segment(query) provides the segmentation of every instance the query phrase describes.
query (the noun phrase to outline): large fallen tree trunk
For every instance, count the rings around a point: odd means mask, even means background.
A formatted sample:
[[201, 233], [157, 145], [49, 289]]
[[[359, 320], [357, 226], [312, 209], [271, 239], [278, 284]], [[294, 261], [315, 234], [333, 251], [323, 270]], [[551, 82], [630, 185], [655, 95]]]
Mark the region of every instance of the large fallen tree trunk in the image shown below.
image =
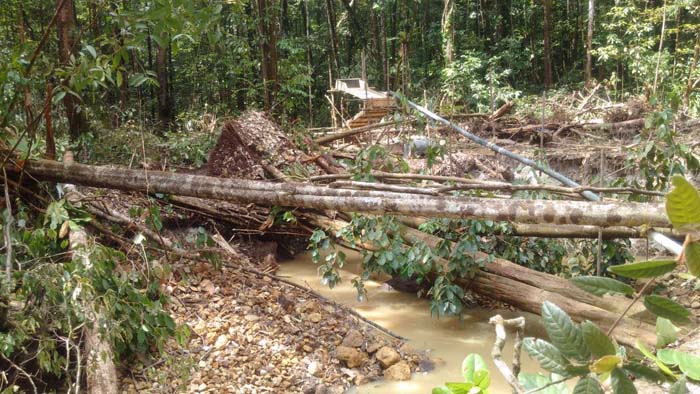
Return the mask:
[[[512, 223], [512, 235], [530, 237], [553, 238], [578, 238], [597, 239], [599, 235], [598, 232], [602, 231], [602, 238], [606, 240], [621, 238], [646, 238], [646, 234], [644, 228], [634, 227], [624, 227], [620, 226], [604, 227], [585, 225], [574, 225], [534, 224]], [[414, 228], [417, 228], [428, 219], [425, 218], [403, 216], [399, 219], [404, 223]], [[655, 230], [667, 236], [682, 239], [684, 236], [679, 232], [666, 228], [655, 228]]]
[[[596, 297], [573, 286], [565, 279], [544, 273], [537, 272], [502, 259], [496, 259], [485, 267], [488, 272], [478, 271], [472, 279], [459, 279], [455, 281], [458, 285], [490, 298], [494, 298], [535, 314], [540, 314], [543, 301], [550, 301], [561, 307], [576, 321], [590, 320], [604, 329], [609, 328], [617, 319], [622, 311], [632, 300], [621, 297]], [[655, 343], [654, 325], [626, 316], [618, 323], [619, 330], [614, 331], [613, 335], [618, 342], [629, 345], [634, 345], [635, 341], [640, 340], [650, 345]], [[422, 241], [434, 248], [440, 239], [405, 226], [401, 235], [408, 244]], [[319, 215], [308, 214], [304, 216], [317, 226], [336, 231], [349, 224], [341, 220], [325, 218]], [[446, 266], [449, 262], [444, 259], [437, 259], [438, 264]], [[379, 249], [370, 245], [357, 245], [370, 250]], [[487, 254], [479, 253], [475, 258], [487, 258]]]
[[[521, 200], [431, 196], [401, 193], [330, 188], [294, 183], [274, 183], [263, 181], [215, 178], [205, 176], [152, 171], [142, 171], [74, 164], [65, 164], [44, 160], [31, 160], [24, 163], [23, 169], [38, 179], [125, 190], [167, 193], [179, 195], [259, 204], [381, 214], [399, 214], [415, 216], [455, 218], [469, 218], [527, 223], [579, 224], [601, 226], [634, 226], [641, 225], [669, 227], [663, 204], [645, 203]], [[8, 171], [16, 173], [23, 170], [15, 166], [9, 166]]]

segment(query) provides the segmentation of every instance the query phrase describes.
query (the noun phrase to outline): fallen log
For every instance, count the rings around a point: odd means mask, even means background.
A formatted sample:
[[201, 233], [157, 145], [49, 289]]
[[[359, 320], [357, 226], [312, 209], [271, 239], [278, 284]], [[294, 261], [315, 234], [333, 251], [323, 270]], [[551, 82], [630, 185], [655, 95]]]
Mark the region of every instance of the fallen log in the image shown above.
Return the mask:
[[629, 226], [646, 225], [656, 227], [670, 227], [663, 204], [655, 203], [560, 201], [524, 200], [431, 196], [402, 193], [329, 188], [295, 183], [276, 183], [261, 181], [216, 178], [198, 175], [182, 174], [154, 171], [142, 171], [53, 162], [45, 160], [29, 160], [24, 163], [23, 169], [15, 165], [8, 166], [8, 172], [16, 174], [22, 171], [31, 173], [36, 179], [124, 190], [155, 192], [257, 204], [383, 214], [400, 214], [414, 216], [456, 218], [470, 218], [528, 223], [582, 224], [600, 226]]
[[[594, 239], [598, 239], [598, 232], [602, 230], [602, 237], [606, 240], [622, 238], [646, 238], [648, 229], [636, 227], [625, 227], [621, 226], [603, 227], [584, 225], [529, 224], [519, 223], [511, 223], [512, 227], [512, 235], [528, 237], [555, 238], [571, 238]], [[403, 216], [399, 219], [405, 224], [416, 229], [427, 220], [427, 218]], [[673, 237], [680, 240], [684, 238], [683, 234], [669, 228], [654, 228], [654, 230], [669, 237]]]
[[[462, 278], [455, 281], [460, 286], [485, 296], [499, 300], [522, 309], [540, 315], [543, 301], [551, 301], [563, 309], [576, 321], [590, 320], [605, 329], [613, 325], [620, 313], [631, 301], [623, 297], [596, 297], [577, 288], [564, 279], [556, 276], [538, 272], [501, 259], [495, 259], [495, 261], [487, 264], [487, 271], [477, 271], [473, 279]], [[655, 343], [654, 325], [636, 319], [630, 315], [623, 318], [617, 326], [621, 328], [612, 334], [618, 342], [633, 346], [637, 339], [651, 345]], [[409, 245], [419, 240], [434, 248], [440, 238], [405, 227], [401, 235]], [[308, 214], [304, 216], [316, 226], [337, 231], [349, 224], [341, 220], [325, 218], [319, 215]], [[446, 266], [449, 262], [444, 259], [436, 259], [439, 264]], [[371, 250], [379, 249], [369, 245], [356, 245]], [[487, 258], [486, 254], [480, 253], [475, 258]]]
[[396, 125], [396, 122], [383, 122], [353, 129], [341, 132], [339, 132], [320, 137], [314, 140], [315, 143], [320, 145], [324, 144], [351, 136], [363, 133], [369, 131], [388, 126]]

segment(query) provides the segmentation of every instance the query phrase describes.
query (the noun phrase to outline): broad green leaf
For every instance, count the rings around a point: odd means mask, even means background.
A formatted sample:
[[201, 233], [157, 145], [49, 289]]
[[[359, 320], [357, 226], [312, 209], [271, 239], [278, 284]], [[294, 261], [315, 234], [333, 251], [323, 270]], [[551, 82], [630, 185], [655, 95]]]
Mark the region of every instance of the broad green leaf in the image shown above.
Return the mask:
[[658, 317], [656, 323], [656, 331], [657, 339], [656, 348], [662, 348], [671, 343], [676, 341], [678, 333], [681, 330], [675, 326], [671, 321], [667, 319], [662, 317]]
[[606, 355], [594, 361], [590, 366], [590, 371], [599, 374], [609, 373], [619, 365], [623, 361], [620, 357], [616, 355]]
[[665, 381], [666, 379], [665, 375], [658, 371], [640, 363], [635, 362], [631, 362], [625, 364], [623, 368], [624, 369], [638, 378], [642, 378], [648, 380], [648, 381], [657, 383]]
[[596, 379], [590, 376], [588, 376], [580, 379], [577, 383], [573, 390], [573, 394], [603, 394], [604, 392]]
[[637, 349], [645, 356], [650, 360], [654, 361], [661, 371], [675, 379], [677, 379], [677, 375], [663, 362], [658, 358], [652, 354], [650, 350], [641, 342], [637, 341], [635, 344]]
[[540, 339], [530, 338], [525, 338], [523, 345], [529, 356], [539, 362], [543, 369], [560, 374], [564, 376], [571, 376], [567, 369], [572, 366], [571, 365], [557, 348], [550, 343]]
[[585, 342], [594, 357], [601, 357], [607, 355], [615, 355], [616, 351], [615, 346], [611, 339], [604, 333], [593, 323], [589, 321], [586, 321], [581, 324], [581, 327]]
[[686, 384], [687, 380], [685, 376], [684, 376], [672, 385], [669, 391], [669, 394], [687, 394], [688, 390]]
[[646, 308], [657, 316], [664, 317], [677, 322], [689, 322], [689, 318], [690, 312], [681, 305], [680, 304], [665, 297], [652, 295], [644, 297], [644, 304]]
[[657, 352], [657, 357], [666, 364], [674, 366], [677, 365], [681, 370], [685, 374], [692, 379], [696, 380], [700, 380], [700, 356], [695, 356], [687, 353], [669, 349], [662, 349]]
[[471, 353], [464, 359], [461, 366], [462, 374], [466, 382], [475, 382], [475, 373], [480, 370], [486, 370], [487, 367], [484, 361], [480, 355], [473, 353]]
[[[561, 380], [562, 376], [553, 373], [549, 376], [542, 375], [541, 373], [535, 374], [521, 373], [517, 376], [519, 381], [525, 390], [531, 390], [538, 389], [552, 382]], [[568, 394], [568, 389], [563, 381], [562, 382], [547, 387], [536, 392], [539, 394]]]
[[695, 188], [682, 176], [677, 175], [672, 178], [674, 189], [667, 194], [666, 211], [670, 221], [675, 228], [679, 229], [687, 225], [700, 223], [700, 196]]
[[618, 293], [626, 295], [631, 295], [634, 293], [634, 289], [630, 286], [626, 284], [611, 278], [587, 276], [583, 276], [579, 277], [571, 278], [571, 282], [583, 290], [593, 294], [601, 296], [607, 293]]
[[686, 264], [690, 273], [696, 277], [700, 277], [700, 242], [694, 241], [687, 244], [684, 251]]
[[548, 301], [544, 301], [542, 308], [542, 320], [551, 342], [560, 352], [569, 358], [577, 360], [587, 364], [590, 358], [590, 352], [585, 343], [581, 330], [562, 309]]
[[676, 260], [653, 260], [651, 261], [647, 261], [608, 267], [608, 271], [624, 277], [633, 278], [646, 278], [659, 276], [671, 271], [676, 267]]
[[[475, 386], [469, 382], [449, 382], [444, 384], [450, 391], [450, 393], [455, 394], [475, 394], [472, 390]], [[480, 392], [479, 390], [475, 392]]]
[[442, 387], [437, 387], [433, 388], [432, 393], [433, 394], [452, 394], [452, 392], [445, 386], [440, 386]]
[[622, 369], [617, 368], [612, 371], [611, 376], [611, 383], [613, 390], [613, 394], [637, 394], [637, 391], [634, 385], [627, 375]]
[[482, 389], [482, 391], [486, 391], [489, 387], [491, 382], [490, 376], [490, 372], [486, 369], [479, 369], [474, 374], [473, 384], [478, 387]]

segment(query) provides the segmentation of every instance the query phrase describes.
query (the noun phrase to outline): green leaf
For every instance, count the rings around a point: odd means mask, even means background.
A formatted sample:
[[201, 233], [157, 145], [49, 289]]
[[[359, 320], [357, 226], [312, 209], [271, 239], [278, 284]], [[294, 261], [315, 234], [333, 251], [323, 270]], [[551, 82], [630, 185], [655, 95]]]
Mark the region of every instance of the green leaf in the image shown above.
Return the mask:
[[432, 394], [453, 394], [451, 390], [444, 386], [440, 386], [442, 387], [436, 387], [432, 389]]
[[552, 344], [563, 354], [568, 357], [586, 363], [590, 360], [590, 352], [585, 343], [581, 330], [562, 309], [548, 301], [544, 301], [542, 308], [542, 320]]
[[676, 267], [676, 260], [653, 260], [651, 261], [647, 261], [615, 266], [608, 267], [608, 271], [624, 277], [633, 278], [646, 278], [659, 276], [671, 271]]
[[687, 381], [686, 377], [684, 376], [672, 385], [669, 391], [669, 394], [686, 394], [689, 392], [686, 385]]
[[617, 367], [622, 361], [620, 357], [616, 355], [606, 355], [596, 360], [591, 364], [590, 368], [591, 372], [598, 374], [608, 373]]
[[682, 176], [677, 175], [672, 178], [674, 189], [667, 194], [666, 211], [670, 221], [675, 228], [679, 229], [685, 226], [700, 223], [700, 197], [696, 189]]
[[477, 371], [482, 370], [486, 370], [487, 368], [486, 364], [480, 355], [473, 353], [471, 353], [464, 359], [461, 366], [462, 374], [466, 382], [474, 382], [475, 380], [474, 376]]
[[[562, 379], [562, 376], [556, 374], [552, 374], [549, 376], [542, 375], [541, 373], [535, 374], [523, 373], [521, 372], [518, 376], [519, 381], [525, 390], [531, 390], [538, 389], [552, 382], [558, 381]], [[568, 393], [568, 389], [563, 381], [558, 383], [537, 391], [538, 394], [561, 394]]]
[[539, 362], [543, 369], [560, 374], [567, 377], [571, 375], [567, 370], [571, 365], [556, 347], [548, 342], [540, 339], [530, 338], [525, 338], [523, 345], [529, 356]]
[[580, 379], [577, 383], [573, 390], [573, 394], [603, 394], [604, 392], [596, 379], [590, 376], [588, 376]]
[[687, 266], [690, 273], [696, 277], [700, 277], [700, 242], [694, 241], [687, 244], [684, 251], [685, 258], [685, 262]]
[[677, 322], [689, 322], [689, 318], [690, 312], [681, 305], [680, 304], [665, 297], [652, 295], [644, 297], [644, 304], [646, 308], [657, 316], [664, 317]]
[[489, 388], [491, 381], [490, 376], [490, 372], [486, 369], [481, 369], [476, 371], [473, 382], [475, 386], [479, 387], [484, 393]]
[[637, 349], [645, 356], [649, 359], [655, 362], [661, 371], [675, 379], [677, 379], [677, 375], [665, 364], [655, 356], [651, 352], [642, 342], [638, 341], [635, 344]]
[[665, 381], [666, 379], [665, 375], [658, 371], [640, 363], [634, 362], [629, 362], [624, 365], [623, 369], [624, 369], [638, 378], [642, 378], [647, 380], [651, 382], [658, 383]]
[[700, 356], [695, 356], [687, 353], [669, 349], [662, 349], [657, 352], [658, 359], [669, 365], [677, 365], [681, 370], [684, 373], [693, 380], [700, 380]]
[[613, 390], [613, 394], [637, 394], [637, 391], [634, 385], [627, 375], [622, 369], [617, 368], [612, 371], [611, 376], [611, 383]]
[[614, 344], [610, 338], [593, 323], [589, 321], [584, 321], [581, 325], [581, 327], [585, 343], [594, 357], [601, 357], [607, 355], [616, 355], [616, 349]]
[[[473, 394], [472, 389], [475, 387], [473, 383], [467, 382], [449, 382], [444, 385], [449, 389], [451, 393], [456, 394]], [[479, 392], [481, 391], [476, 391]]]
[[658, 317], [656, 323], [656, 333], [657, 337], [656, 348], [662, 348], [671, 343], [676, 341], [678, 332], [680, 331], [671, 321], [667, 319], [662, 317]]
[[596, 295], [601, 296], [607, 293], [618, 293], [626, 295], [631, 295], [634, 293], [634, 289], [630, 286], [626, 284], [611, 278], [587, 276], [582, 276], [570, 279], [571, 282], [583, 290]]

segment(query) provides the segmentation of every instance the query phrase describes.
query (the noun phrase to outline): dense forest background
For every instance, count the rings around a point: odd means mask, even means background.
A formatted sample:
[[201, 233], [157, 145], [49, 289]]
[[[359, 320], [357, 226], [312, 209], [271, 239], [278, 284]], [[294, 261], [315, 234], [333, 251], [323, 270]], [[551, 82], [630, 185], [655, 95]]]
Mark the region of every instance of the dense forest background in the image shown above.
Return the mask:
[[700, 46], [700, 6], [695, 0], [640, 1], [636, 0], [582, 0], [374, 1], [355, 0], [297, 1], [202, 1], [164, 0], [148, 1], [58, 0], [54, 2], [5, 0], [0, 10], [0, 71], [2, 128], [27, 129], [28, 134], [47, 127], [38, 117], [49, 107], [57, 110], [53, 125], [59, 135], [70, 132], [74, 140], [88, 130], [95, 135], [133, 120], [156, 131], [180, 130], [187, 120], [209, 113], [232, 116], [248, 108], [264, 108], [295, 124], [306, 126], [328, 125], [330, 110], [325, 95], [336, 77], [364, 77], [377, 89], [398, 91], [447, 112], [488, 110], [513, 97], [542, 93], [544, 89], [574, 89], [599, 83], [612, 100], [624, 100], [633, 95], [670, 98], [692, 114], [698, 113], [697, 89], [700, 81], [697, 65]]

